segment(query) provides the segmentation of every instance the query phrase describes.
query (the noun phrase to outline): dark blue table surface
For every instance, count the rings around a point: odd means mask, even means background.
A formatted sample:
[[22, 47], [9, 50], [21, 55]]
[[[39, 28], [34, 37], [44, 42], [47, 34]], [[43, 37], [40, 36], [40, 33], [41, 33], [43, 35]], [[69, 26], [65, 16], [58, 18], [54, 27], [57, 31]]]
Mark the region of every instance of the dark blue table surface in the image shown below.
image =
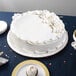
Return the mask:
[[69, 36], [69, 40], [67, 45], [62, 51], [55, 55], [49, 57], [34, 59], [36, 58], [30, 58], [22, 56], [12, 51], [12, 49], [8, 46], [6, 38], [7, 38], [7, 34], [9, 30], [11, 21], [12, 19], [12, 17], [14, 13], [10, 12], [0, 12], [0, 20], [3, 20], [7, 22], [8, 24], [8, 29], [4, 34], [0, 35], [0, 50], [4, 51], [4, 55], [3, 56], [7, 58], [9, 58], [9, 62], [6, 64], [0, 67], [0, 76], [11, 76], [11, 74], [15, 66], [19, 63], [25, 60], [33, 59], [38, 60], [44, 63], [47, 67], [48, 68], [51, 75], [52, 76], [76, 76], [76, 50], [74, 50], [71, 46], [71, 42], [73, 41], [72, 34], [73, 32], [76, 28], [76, 17], [74, 16], [75, 17], [71, 16], [60, 16], [60, 17], [63, 21], [65, 25], [66, 29], [68, 32]]

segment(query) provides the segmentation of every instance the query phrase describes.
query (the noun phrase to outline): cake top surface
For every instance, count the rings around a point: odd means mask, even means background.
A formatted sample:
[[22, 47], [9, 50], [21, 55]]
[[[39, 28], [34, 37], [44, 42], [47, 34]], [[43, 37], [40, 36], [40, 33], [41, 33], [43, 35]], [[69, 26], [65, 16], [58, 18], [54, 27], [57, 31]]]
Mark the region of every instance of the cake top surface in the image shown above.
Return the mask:
[[13, 19], [11, 25], [11, 31], [19, 38], [26, 41], [30, 41], [34, 43], [38, 42], [39, 43], [43, 43], [45, 41], [51, 40], [55, 40], [61, 37], [61, 36], [65, 29], [64, 23], [63, 23], [61, 19], [60, 21], [60, 18], [54, 13], [53, 12], [51, 13], [47, 10], [36, 10], [34, 11], [30, 11], [20, 14], [14, 14], [13, 18], [12, 16]]

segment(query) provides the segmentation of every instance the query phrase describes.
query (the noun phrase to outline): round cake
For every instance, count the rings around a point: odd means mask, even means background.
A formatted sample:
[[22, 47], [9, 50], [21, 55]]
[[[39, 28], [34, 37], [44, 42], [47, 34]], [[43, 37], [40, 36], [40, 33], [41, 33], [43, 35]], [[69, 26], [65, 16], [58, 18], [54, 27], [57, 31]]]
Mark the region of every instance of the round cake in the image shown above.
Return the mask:
[[59, 44], [60, 42], [61, 41], [62, 41], [66, 31], [65, 28], [65, 26], [63, 22], [54, 12], [50, 12], [47, 10], [33, 10], [35, 11], [30, 11], [23, 13], [19, 14], [21, 13], [13, 14], [15, 15], [11, 18], [13, 19], [11, 25], [10, 29], [11, 33], [15, 38], [18, 43], [21, 44], [21, 47], [23, 44], [24, 48], [22, 49], [26, 50], [25, 49], [33, 51], [36, 51], [37, 49], [37, 53], [39, 51], [43, 52], [41, 51], [45, 51], [49, 49], [49, 48], [53, 48]]

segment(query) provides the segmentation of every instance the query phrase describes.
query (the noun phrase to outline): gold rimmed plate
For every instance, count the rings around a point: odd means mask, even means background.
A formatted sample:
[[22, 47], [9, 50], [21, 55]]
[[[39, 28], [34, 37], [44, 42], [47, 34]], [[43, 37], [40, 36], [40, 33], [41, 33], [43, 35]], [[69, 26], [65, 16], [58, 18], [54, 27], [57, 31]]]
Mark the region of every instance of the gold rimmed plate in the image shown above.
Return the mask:
[[35, 60], [27, 60], [25, 61], [24, 61], [18, 64], [14, 69], [11, 76], [27, 76], [26, 73], [26, 69], [29, 65], [33, 65], [37, 67], [38, 71], [38, 76], [50, 76], [49, 72], [47, 68], [44, 64], [39, 61]]

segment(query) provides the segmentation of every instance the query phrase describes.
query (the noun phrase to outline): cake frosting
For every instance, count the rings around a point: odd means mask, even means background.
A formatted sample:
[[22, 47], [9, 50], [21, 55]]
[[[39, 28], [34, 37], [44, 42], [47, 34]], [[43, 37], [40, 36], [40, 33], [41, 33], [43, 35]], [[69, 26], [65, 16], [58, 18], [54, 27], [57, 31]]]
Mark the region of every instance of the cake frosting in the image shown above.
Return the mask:
[[53, 12], [49, 12], [48, 10], [37, 10], [33, 11], [29, 11], [21, 14], [14, 14], [13, 18], [12, 16], [13, 19], [11, 24], [11, 28], [10, 28], [12, 32], [13, 33], [19, 38], [24, 41], [35, 43], [42, 43], [47, 42], [51, 40], [56, 40], [60, 38], [61, 38], [61, 37], [65, 31], [65, 26], [61, 19]]
[[38, 72], [38, 69], [33, 65], [31, 65], [27, 67], [26, 71], [26, 75], [29, 76], [37, 76]]

